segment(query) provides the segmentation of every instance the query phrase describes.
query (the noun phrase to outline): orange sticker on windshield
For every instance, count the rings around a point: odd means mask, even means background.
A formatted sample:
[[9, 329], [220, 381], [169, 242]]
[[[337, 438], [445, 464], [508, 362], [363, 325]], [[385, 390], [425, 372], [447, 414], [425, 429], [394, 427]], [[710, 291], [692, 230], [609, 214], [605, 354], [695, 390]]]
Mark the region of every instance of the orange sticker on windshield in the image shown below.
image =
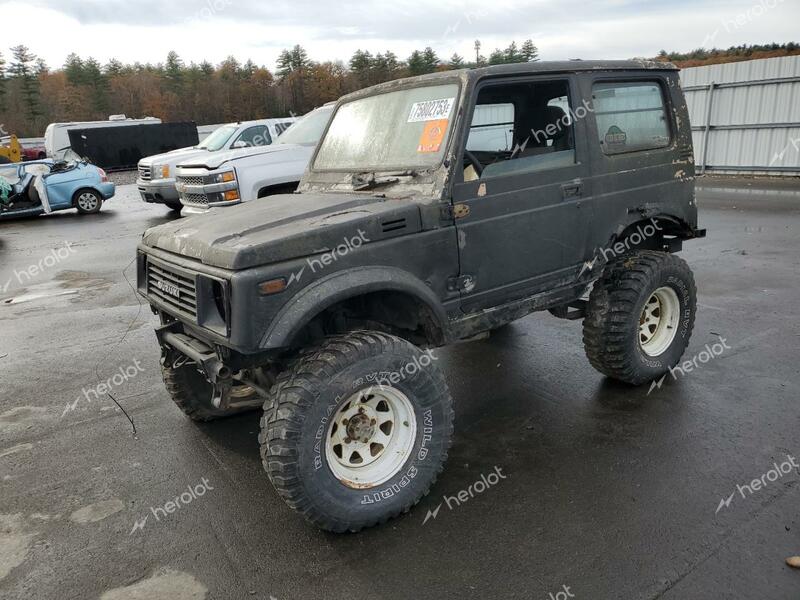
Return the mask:
[[447, 130], [449, 119], [441, 119], [426, 122], [420, 139], [417, 151], [419, 153], [434, 153], [439, 151], [444, 140], [445, 134]]

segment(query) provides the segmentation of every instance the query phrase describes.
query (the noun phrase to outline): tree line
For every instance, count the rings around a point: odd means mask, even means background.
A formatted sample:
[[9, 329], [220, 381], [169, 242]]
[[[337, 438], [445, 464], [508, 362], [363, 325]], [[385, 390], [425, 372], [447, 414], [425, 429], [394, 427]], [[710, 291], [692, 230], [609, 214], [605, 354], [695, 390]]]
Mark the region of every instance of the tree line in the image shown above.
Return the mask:
[[481, 42], [476, 40], [470, 61], [455, 53], [449, 60], [442, 60], [431, 47], [413, 51], [405, 60], [390, 51], [374, 53], [358, 49], [348, 62], [336, 61], [316, 62], [300, 44], [281, 52], [274, 72], [249, 60], [243, 63], [231, 56], [215, 66], [206, 61], [185, 63], [176, 52], [170, 52], [162, 64], [124, 64], [114, 58], [105, 64], [70, 53], [62, 67], [52, 70], [26, 46], [11, 47], [8, 61], [0, 52], [0, 129], [23, 137], [40, 137], [48, 123], [55, 122], [106, 120], [111, 113], [135, 118], [151, 116], [167, 121], [195, 121], [198, 125], [301, 114], [352, 91], [394, 79], [439, 71], [538, 60], [538, 50], [531, 40], [492, 51], [487, 59], [481, 52]]
[[[249, 60], [243, 63], [231, 56], [215, 66], [206, 61], [186, 64], [176, 52], [170, 52], [162, 64], [124, 64], [114, 58], [105, 64], [70, 53], [62, 67], [52, 70], [26, 46], [11, 47], [7, 60], [0, 51], [0, 135], [13, 132], [20, 137], [39, 137], [50, 122], [105, 120], [111, 114], [124, 114], [130, 117], [154, 116], [166, 121], [193, 121], [204, 124], [301, 114], [352, 91], [394, 79], [445, 70], [538, 60], [538, 50], [532, 39], [495, 49], [484, 56], [482, 43], [476, 39], [467, 58], [455, 53], [448, 59], [441, 59], [431, 47], [414, 51], [403, 60], [390, 50], [376, 53], [358, 49], [347, 63], [340, 61], [314, 62], [300, 44], [280, 52], [275, 73]], [[792, 42], [785, 44], [744, 45], [723, 49], [699, 49], [686, 53], [661, 51], [655, 60], [672, 61], [682, 67], [800, 54], [800, 44]]]

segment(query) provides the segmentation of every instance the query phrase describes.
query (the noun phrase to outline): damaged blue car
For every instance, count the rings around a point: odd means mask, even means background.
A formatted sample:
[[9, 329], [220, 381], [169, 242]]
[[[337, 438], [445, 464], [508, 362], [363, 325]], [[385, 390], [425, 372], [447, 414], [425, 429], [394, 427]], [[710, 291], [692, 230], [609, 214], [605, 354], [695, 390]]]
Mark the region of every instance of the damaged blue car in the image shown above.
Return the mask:
[[104, 170], [86, 162], [70, 162], [42, 160], [22, 163], [0, 164], [0, 220], [10, 218], [35, 215], [74, 208], [81, 214], [90, 214], [99, 212], [103, 203], [115, 195], [115, 185], [109, 181]]

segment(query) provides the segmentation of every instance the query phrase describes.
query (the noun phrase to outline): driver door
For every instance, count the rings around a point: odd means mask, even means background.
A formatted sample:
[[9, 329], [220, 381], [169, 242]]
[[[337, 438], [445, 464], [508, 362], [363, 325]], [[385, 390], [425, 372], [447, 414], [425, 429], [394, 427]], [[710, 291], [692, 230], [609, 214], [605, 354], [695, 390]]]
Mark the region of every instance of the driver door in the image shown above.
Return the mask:
[[469, 127], [464, 136], [464, 172], [457, 174], [453, 194], [459, 239], [461, 304], [464, 312], [469, 313], [504, 304], [575, 281], [584, 261], [588, 259], [587, 237], [591, 206], [591, 184], [583, 122], [575, 116], [573, 98], [578, 97], [576, 82], [570, 76], [552, 78], [518, 77], [479, 83], [473, 96], [476, 100], [466, 121]]

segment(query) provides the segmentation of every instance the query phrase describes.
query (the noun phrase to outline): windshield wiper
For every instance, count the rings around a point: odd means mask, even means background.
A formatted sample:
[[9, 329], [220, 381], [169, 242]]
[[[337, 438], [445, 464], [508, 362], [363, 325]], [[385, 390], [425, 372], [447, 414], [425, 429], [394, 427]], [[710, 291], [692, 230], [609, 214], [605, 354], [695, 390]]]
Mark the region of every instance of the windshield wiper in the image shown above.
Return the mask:
[[352, 176], [353, 191], [362, 191], [376, 188], [385, 185], [389, 185], [400, 182], [400, 178], [414, 178], [418, 176], [418, 172], [414, 170], [409, 170], [396, 173], [390, 173], [378, 178], [374, 172], [362, 173], [357, 173]]

